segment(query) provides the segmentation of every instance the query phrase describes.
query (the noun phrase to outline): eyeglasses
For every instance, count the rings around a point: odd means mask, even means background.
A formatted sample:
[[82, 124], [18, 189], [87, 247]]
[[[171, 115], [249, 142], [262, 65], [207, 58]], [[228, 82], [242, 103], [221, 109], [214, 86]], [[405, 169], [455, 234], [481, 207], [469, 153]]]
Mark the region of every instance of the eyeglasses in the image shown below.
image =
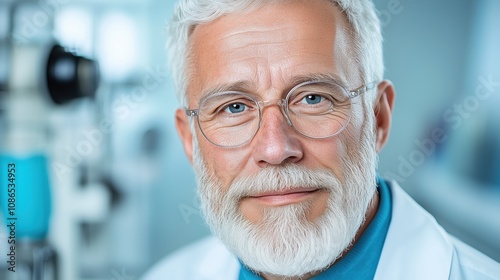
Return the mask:
[[186, 109], [186, 114], [190, 117], [197, 116], [199, 128], [206, 139], [215, 145], [222, 147], [235, 147], [240, 146], [248, 142], [255, 136], [261, 125], [262, 119], [262, 108], [274, 104], [278, 105], [288, 124], [301, 134], [309, 138], [320, 139], [332, 137], [341, 132], [349, 123], [351, 116], [352, 99], [374, 88], [377, 83], [373, 82], [351, 91], [346, 90], [343, 86], [331, 81], [307, 81], [297, 85], [290, 90], [284, 99], [265, 101], [260, 101], [250, 94], [236, 91], [228, 91], [211, 94], [201, 99], [199, 109]]

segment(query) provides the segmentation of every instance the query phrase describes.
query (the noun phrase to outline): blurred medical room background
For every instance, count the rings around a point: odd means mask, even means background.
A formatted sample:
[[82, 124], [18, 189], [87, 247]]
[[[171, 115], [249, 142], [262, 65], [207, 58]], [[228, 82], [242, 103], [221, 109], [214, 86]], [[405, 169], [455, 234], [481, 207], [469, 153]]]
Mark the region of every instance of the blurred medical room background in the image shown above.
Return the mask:
[[[178, 105], [166, 67], [163, 26], [171, 14], [175, 1], [168, 0], [74, 0], [0, 0], [0, 210], [5, 226], [8, 215], [16, 217], [16, 273], [8, 273], [11, 231], [4, 226], [0, 228], [0, 279], [16, 279], [109, 280], [138, 279], [143, 272], [165, 255], [210, 233], [200, 216], [193, 172], [185, 156], [174, 127], [174, 111]], [[379, 174], [396, 180], [450, 232], [498, 261], [500, 255], [500, 0], [444, 0], [375, 0], [383, 24], [386, 76], [395, 84], [397, 95], [390, 141], [380, 155]], [[7, 201], [7, 163], [16, 163], [16, 202], [14, 215], [10, 214]]]

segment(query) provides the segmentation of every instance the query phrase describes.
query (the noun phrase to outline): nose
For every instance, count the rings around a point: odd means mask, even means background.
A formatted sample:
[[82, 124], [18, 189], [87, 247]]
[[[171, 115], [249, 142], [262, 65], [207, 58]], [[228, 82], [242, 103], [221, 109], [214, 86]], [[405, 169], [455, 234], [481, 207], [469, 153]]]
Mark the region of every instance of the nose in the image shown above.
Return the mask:
[[300, 136], [288, 122], [280, 109], [280, 106], [270, 106], [263, 109], [260, 129], [254, 137], [253, 141], [253, 157], [257, 165], [264, 167], [271, 165], [280, 165], [288, 163], [295, 163], [301, 160], [303, 156], [303, 152], [302, 145], [299, 139]]

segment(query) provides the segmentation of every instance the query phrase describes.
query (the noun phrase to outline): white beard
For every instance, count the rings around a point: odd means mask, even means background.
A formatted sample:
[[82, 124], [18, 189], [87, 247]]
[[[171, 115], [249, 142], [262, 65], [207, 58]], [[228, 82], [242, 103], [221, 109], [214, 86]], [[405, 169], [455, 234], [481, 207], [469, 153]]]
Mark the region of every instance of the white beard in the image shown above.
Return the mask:
[[[204, 216], [213, 233], [248, 267], [255, 272], [287, 277], [300, 276], [325, 269], [337, 260], [352, 242], [357, 232], [364, 221], [366, 212], [376, 187], [375, 174], [377, 159], [375, 148], [375, 139], [373, 131], [365, 131], [360, 142], [348, 152], [348, 156], [341, 160], [345, 181], [341, 182], [330, 170], [311, 170], [299, 165], [290, 164], [281, 166], [264, 168], [256, 175], [244, 178], [237, 178], [229, 187], [226, 193], [221, 192], [222, 185], [213, 174], [209, 174], [198, 147], [196, 139], [194, 141], [194, 167], [197, 175], [198, 191]], [[276, 191], [294, 187], [316, 187], [324, 189], [328, 192], [328, 205], [323, 215], [313, 221], [309, 221], [306, 217], [311, 205], [305, 202], [266, 209], [262, 220], [257, 224], [253, 224], [244, 217], [239, 208], [239, 202], [242, 197], [266, 191]], [[349, 133], [348, 128], [342, 133]]]

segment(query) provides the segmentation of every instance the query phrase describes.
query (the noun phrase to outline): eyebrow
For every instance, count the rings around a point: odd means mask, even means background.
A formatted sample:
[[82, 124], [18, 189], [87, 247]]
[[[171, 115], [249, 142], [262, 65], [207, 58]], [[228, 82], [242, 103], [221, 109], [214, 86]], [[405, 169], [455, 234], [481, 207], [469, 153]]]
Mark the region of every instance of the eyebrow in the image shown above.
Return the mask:
[[290, 86], [291, 86], [289, 90], [293, 87], [299, 84], [306, 82], [317, 82], [315, 81], [329, 82], [336, 83], [344, 87], [345, 87], [345, 85], [340, 77], [333, 73], [329, 73], [327, 72], [325, 73], [316, 73], [296, 76], [292, 78], [292, 82]]
[[254, 85], [250, 80], [243, 80], [233, 83], [221, 84], [210, 87], [210, 88], [202, 93], [201, 98], [202, 99], [221, 92], [237, 91], [240, 92], [251, 92]]
[[[201, 100], [215, 94], [222, 92], [228, 92], [233, 91], [249, 93], [255, 92], [256, 87], [255, 83], [249, 80], [242, 80], [234, 83], [220, 84], [211, 87], [204, 91], [201, 96]], [[283, 94], [287, 93], [294, 87], [299, 84], [306, 82], [311, 82], [320, 81], [336, 83], [344, 87], [346, 86], [339, 77], [335, 74], [326, 72], [327, 73], [315, 73], [304, 75], [298, 75], [291, 78], [287, 86], [284, 90]]]

